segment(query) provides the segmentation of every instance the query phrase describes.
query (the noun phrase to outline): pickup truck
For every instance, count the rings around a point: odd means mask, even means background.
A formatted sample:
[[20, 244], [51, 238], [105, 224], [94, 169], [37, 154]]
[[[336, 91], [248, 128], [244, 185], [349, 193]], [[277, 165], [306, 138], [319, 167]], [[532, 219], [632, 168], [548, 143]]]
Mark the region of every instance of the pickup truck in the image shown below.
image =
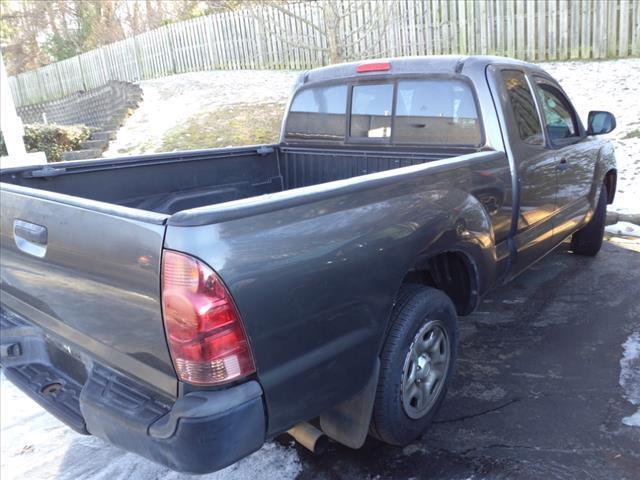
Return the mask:
[[424, 433], [442, 403], [456, 362], [457, 318], [471, 313], [488, 290], [506, 283], [570, 236], [573, 253], [594, 256], [601, 247], [606, 207], [615, 198], [616, 168], [612, 146], [601, 136], [615, 128], [615, 118], [609, 112], [590, 112], [586, 129], [561, 86], [538, 66], [505, 58], [446, 56], [403, 58], [336, 65], [309, 71], [299, 77], [288, 105], [279, 144], [168, 153], [14, 168], [1, 170], [1, 362], [5, 376], [46, 409], [78, 432], [93, 435], [179, 471], [200, 473], [218, 470], [259, 449], [268, 438], [306, 426], [350, 447], [361, 448], [368, 434], [392, 445], [405, 445]]

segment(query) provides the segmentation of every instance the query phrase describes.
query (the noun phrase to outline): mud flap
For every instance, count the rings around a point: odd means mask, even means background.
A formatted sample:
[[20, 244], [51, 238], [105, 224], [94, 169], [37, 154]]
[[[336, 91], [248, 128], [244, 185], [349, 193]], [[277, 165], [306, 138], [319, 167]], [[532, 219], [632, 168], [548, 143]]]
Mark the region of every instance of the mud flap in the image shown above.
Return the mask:
[[323, 432], [332, 439], [344, 445], [354, 449], [362, 447], [365, 442], [368, 432], [375, 398], [379, 375], [380, 362], [377, 358], [371, 375], [365, 387], [358, 393], [339, 405], [320, 416], [320, 425]]

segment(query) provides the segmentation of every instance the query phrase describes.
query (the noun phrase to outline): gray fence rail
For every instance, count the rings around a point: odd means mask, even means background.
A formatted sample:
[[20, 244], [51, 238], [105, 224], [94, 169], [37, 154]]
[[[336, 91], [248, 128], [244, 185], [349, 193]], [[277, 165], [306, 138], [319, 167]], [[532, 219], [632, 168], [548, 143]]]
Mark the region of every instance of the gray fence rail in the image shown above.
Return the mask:
[[20, 106], [58, 98], [80, 90], [95, 88], [113, 80], [134, 82], [184, 72], [225, 69], [307, 69], [330, 63], [336, 54], [343, 60], [377, 57], [442, 54], [497, 54], [533, 61], [576, 59], [597, 59], [640, 55], [640, 0], [334, 0], [331, 18], [324, 2], [300, 1], [274, 7], [256, 2], [254, 8], [214, 14], [168, 25], [10, 78], [10, 85], [16, 104]]

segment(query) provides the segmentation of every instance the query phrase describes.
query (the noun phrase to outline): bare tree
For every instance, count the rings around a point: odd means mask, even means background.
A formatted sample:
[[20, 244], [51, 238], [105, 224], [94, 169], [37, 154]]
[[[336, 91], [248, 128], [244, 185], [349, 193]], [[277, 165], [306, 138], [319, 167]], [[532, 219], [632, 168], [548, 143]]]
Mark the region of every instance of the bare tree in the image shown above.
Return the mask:
[[[374, 11], [366, 13], [371, 20], [368, 24], [353, 24], [350, 19], [361, 14], [363, 9], [373, 4], [355, 1], [348, 3], [325, 0], [319, 0], [313, 3], [318, 14], [311, 17], [303, 16], [295, 12], [295, 4], [300, 2], [289, 0], [264, 0], [260, 2], [242, 2], [242, 6], [246, 7], [268, 33], [276, 37], [289, 46], [322, 53], [329, 63], [337, 63], [352, 59], [357, 48], [359, 58], [379, 55], [380, 47], [373, 42], [364, 42], [368, 37], [381, 38], [396, 5], [392, 2], [384, 1], [375, 2], [372, 7]], [[277, 23], [276, 11], [283, 14], [291, 20], [305, 27], [306, 34], [294, 34], [291, 29], [283, 28]], [[234, 6], [239, 3], [234, 1]]]

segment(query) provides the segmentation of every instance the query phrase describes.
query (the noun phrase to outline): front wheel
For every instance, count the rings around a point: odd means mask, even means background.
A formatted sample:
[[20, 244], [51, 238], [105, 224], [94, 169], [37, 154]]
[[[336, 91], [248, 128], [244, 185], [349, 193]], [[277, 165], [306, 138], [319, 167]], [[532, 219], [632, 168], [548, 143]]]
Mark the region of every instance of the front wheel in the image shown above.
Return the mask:
[[602, 184], [596, 208], [592, 217], [586, 225], [572, 235], [571, 244], [570, 248], [575, 254], [589, 256], [595, 256], [601, 248], [603, 241], [604, 230], [606, 218], [606, 212], [607, 198], [608, 194], [606, 185]]
[[455, 307], [447, 295], [439, 290], [409, 283], [402, 288], [392, 314], [391, 325], [381, 356], [381, 368], [371, 426], [372, 435], [387, 443], [395, 445], [406, 445], [426, 431], [444, 399], [449, 382], [453, 372], [457, 353], [457, 317]]

